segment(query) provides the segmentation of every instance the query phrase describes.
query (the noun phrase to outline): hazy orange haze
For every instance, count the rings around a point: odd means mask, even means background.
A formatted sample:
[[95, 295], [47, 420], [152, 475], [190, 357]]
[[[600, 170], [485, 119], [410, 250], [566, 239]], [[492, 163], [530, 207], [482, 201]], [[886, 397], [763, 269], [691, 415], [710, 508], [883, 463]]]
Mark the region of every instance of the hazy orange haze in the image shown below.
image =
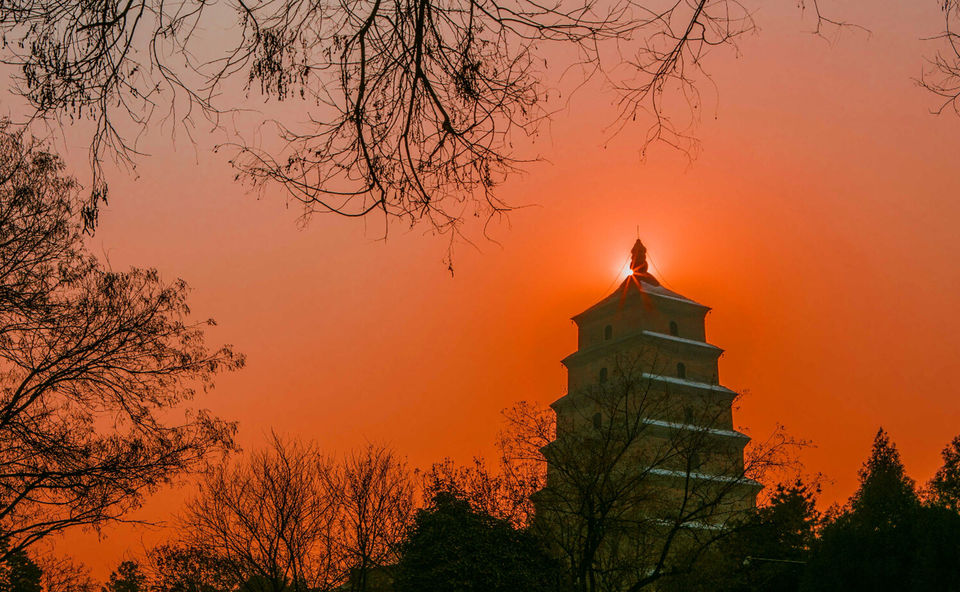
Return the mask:
[[[477, 246], [458, 245], [453, 278], [442, 263], [447, 239], [396, 227], [383, 242], [377, 226], [321, 215], [300, 231], [280, 194], [258, 200], [234, 183], [224, 157], [161, 142], [139, 169], [140, 178], [114, 180], [111, 204], [91, 245], [115, 266], [157, 266], [165, 275], [189, 281], [196, 315], [218, 319], [210, 338], [232, 343], [249, 357], [246, 370], [223, 378], [199, 404], [240, 422], [242, 444], [255, 447], [269, 429], [314, 439], [335, 452], [370, 441], [387, 442], [421, 466], [449, 455], [460, 461], [491, 451], [501, 409], [522, 398], [547, 403], [562, 395], [566, 377], [559, 360], [575, 349], [575, 329], [569, 318], [607, 294], [639, 229], [658, 277], [670, 288], [714, 308], [707, 320], [708, 339], [727, 351], [721, 359], [721, 382], [746, 394], [734, 419], [756, 437], [778, 424], [817, 445], [802, 455], [808, 470], [829, 476], [824, 501], [845, 500], [855, 487], [856, 472], [879, 425], [889, 430], [914, 478], [924, 482], [938, 465], [940, 449], [960, 431], [960, 319], [955, 311], [960, 293], [960, 174], [960, 117], [929, 114], [936, 102], [913, 83], [933, 46], [917, 40], [940, 30], [936, 3], [883, 0], [834, 7], [872, 30], [871, 37], [847, 31], [833, 45], [812, 36], [795, 3], [762, 3], [756, 15], [762, 31], [741, 44], [741, 56], [721, 50], [707, 59], [719, 92], [706, 88], [701, 155], [690, 165], [682, 155], [660, 146], [642, 163], [638, 149], [639, 127], [607, 141], [612, 97], [586, 89], [535, 143], [545, 161], [500, 189], [512, 203], [534, 204], [489, 229], [494, 243], [473, 232]], [[125, 528], [107, 530], [105, 539], [71, 537], [72, 552], [102, 570], [115, 564], [124, 548], [139, 549], [142, 533]], [[144, 515], [161, 516], [176, 508], [176, 496], [151, 501]]]

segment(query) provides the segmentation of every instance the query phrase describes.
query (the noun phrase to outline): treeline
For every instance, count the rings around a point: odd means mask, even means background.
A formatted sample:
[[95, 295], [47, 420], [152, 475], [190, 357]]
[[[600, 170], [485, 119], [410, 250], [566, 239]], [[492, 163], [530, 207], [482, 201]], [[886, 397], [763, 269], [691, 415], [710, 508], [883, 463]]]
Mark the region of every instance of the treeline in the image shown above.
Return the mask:
[[471, 466], [460, 466], [447, 459], [425, 470], [415, 470], [387, 447], [369, 445], [338, 458], [323, 453], [313, 443], [273, 435], [265, 448], [228, 459], [203, 473], [194, 493], [174, 521], [171, 538], [134, 559], [123, 560], [102, 586], [97, 586], [82, 567], [72, 564], [79, 575], [70, 581], [54, 583], [47, 571], [48, 560], [21, 550], [7, 556], [0, 571], [0, 589], [24, 592], [107, 592], [240, 591], [273, 592], [355, 590], [377, 590], [391, 584], [404, 561], [436, 551], [434, 543], [421, 537], [449, 517], [457, 526], [450, 534], [448, 552], [466, 543], [512, 559], [513, 563], [488, 562], [490, 575], [499, 580], [516, 569], [524, 569], [531, 556], [549, 566], [541, 575], [555, 577], [558, 572], [529, 527], [533, 512], [529, 494], [542, 486], [542, 475], [522, 472], [516, 463], [507, 471], [493, 471], [479, 458]]
[[[387, 448], [371, 446], [334, 460], [311, 444], [274, 437], [268, 447], [210, 471], [178, 519], [175, 536], [136, 559], [121, 562], [100, 592], [354, 592], [501, 591], [565, 592], [581, 588], [544, 527], [535, 520], [527, 491], [536, 475], [519, 481], [479, 460], [470, 466], [458, 466], [448, 460], [423, 471], [412, 470]], [[926, 487], [918, 487], [907, 475], [895, 446], [881, 429], [859, 474], [859, 487], [846, 504], [818, 511], [816, 485], [799, 480], [774, 486], [763, 504], [731, 524], [708, 546], [686, 549], [697, 557], [657, 581], [657, 590], [687, 591], [960, 590], [960, 435], [943, 450], [943, 464]], [[22, 552], [7, 559], [1, 589], [28, 592], [90, 592], [96, 589], [87, 574], [73, 565], [76, 581], [45, 584], [43, 569]]]
[[739, 523], [715, 548], [705, 553], [696, 570], [675, 580], [669, 589], [696, 591], [852, 591], [915, 590], [960, 591], [960, 435], [942, 451], [942, 465], [927, 486], [920, 487], [907, 475], [898, 452], [885, 430], [878, 431], [870, 455], [859, 472], [859, 487], [844, 505], [833, 505], [824, 512], [817, 511], [817, 487], [801, 481], [775, 486], [767, 502]]

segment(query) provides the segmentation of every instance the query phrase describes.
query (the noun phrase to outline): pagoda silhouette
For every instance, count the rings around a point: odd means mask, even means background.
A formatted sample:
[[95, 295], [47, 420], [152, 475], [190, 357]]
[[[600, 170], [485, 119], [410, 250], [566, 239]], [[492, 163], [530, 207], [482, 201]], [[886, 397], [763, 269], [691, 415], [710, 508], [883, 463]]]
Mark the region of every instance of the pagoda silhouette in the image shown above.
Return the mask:
[[631, 274], [608, 296], [573, 318], [578, 330], [578, 349], [562, 361], [568, 371], [567, 393], [550, 405], [556, 414], [556, 438], [542, 450], [547, 460], [547, 485], [534, 496], [538, 524], [551, 532], [549, 540], [575, 569], [580, 561], [584, 577], [603, 577], [605, 582], [578, 583], [581, 589], [627, 590], [631, 583], [679, 569], [754, 505], [761, 486], [750, 478], [743, 451], [750, 438], [734, 428], [732, 408], [738, 394], [718, 383], [718, 360], [723, 350], [705, 340], [705, 318], [710, 308], [664, 287], [648, 270], [645, 247], [639, 239], [632, 248]]

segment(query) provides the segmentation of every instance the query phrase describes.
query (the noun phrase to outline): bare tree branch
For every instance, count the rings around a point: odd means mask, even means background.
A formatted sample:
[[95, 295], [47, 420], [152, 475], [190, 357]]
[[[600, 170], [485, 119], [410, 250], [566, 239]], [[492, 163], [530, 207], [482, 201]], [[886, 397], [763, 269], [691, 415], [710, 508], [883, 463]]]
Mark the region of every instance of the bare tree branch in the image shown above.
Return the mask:
[[237, 584], [252, 583], [269, 592], [346, 589], [361, 592], [367, 590], [367, 577], [373, 569], [396, 562], [396, 550], [413, 514], [413, 484], [405, 464], [386, 448], [370, 446], [347, 456], [340, 464], [320, 454], [313, 444], [282, 439], [274, 435], [269, 447], [231, 464], [217, 467], [207, 475], [197, 496], [190, 502], [182, 519], [186, 548], [202, 549], [221, 565], [227, 567]]
[[202, 389], [211, 388], [216, 373], [241, 367], [244, 359], [227, 347], [210, 351], [203, 341], [207, 322], [190, 322], [184, 282], [164, 283], [155, 270], [108, 271], [83, 250], [76, 183], [62, 175], [62, 162], [0, 123], [0, 539], [7, 554], [19, 551], [50, 534], [79, 525], [98, 526], [111, 521], [122, 521], [147, 493], [196, 466], [211, 452], [231, 448], [234, 427], [201, 411], [187, 414], [179, 423], [172, 412]]
[[[547, 56], [556, 48], [574, 57], [588, 76], [601, 71], [620, 94], [619, 128], [645, 111], [654, 117], [645, 143], [662, 140], [682, 148], [691, 128], [677, 125], [667, 99], [677, 95], [697, 120], [704, 57], [710, 48], [735, 45], [739, 37], [755, 28], [748, 10], [737, 0], [236, 0], [218, 6], [202, 0], [13, 0], [0, 6], [0, 28], [5, 40], [0, 57], [19, 72], [15, 91], [26, 98], [39, 118], [61, 121], [89, 120], [94, 128], [90, 151], [95, 183], [84, 213], [89, 228], [94, 224], [98, 205], [107, 199], [102, 164], [109, 155], [132, 167], [138, 156], [137, 139], [158, 116], [191, 134], [198, 117], [220, 127], [223, 115], [239, 109], [239, 86], [269, 98], [299, 101], [299, 123], [272, 119], [254, 132], [263, 144], [246, 135], [228, 145], [240, 177], [260, 189], [279, 185], [304, 208], [304, 216], [327, 211], [349, 217], [377, 216], [411, 225], [423, 223], [437, 231], [457, 234], [463, 222], [473, 216], [489, 219], [512, 209], [496, 192], [497, 186], [535, 157], [517, 147], [550, 115]], [[216, 45], [203, 33], [233, 22]], [[600, 56], [611, 47], [620, 56], [609, 66]]]
[[938, 0], [943, 14], [944, 24], [943, 32], [931, 39], [940, 42], [941, 48], [928, 62], [928, 66], [922, 73], [918, 82], [924, 88], [931, 92], [940, 99], [940, 104], [934, 109], [934, 113], [941, 114], [948, 110], [953, 110], [955, 114], [960, 115], [960, 3], [956, 0]]

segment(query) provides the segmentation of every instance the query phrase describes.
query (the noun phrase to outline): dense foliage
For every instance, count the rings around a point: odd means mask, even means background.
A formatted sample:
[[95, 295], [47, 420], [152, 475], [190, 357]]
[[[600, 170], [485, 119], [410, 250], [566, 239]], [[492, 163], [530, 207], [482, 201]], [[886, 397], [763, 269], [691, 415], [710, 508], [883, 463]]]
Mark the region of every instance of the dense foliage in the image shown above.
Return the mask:
[[413, 529], [401, 549], [401, 559], [396, 568], [394, 587], [396, 592], [513, 592], [519, 590], [530, 592], [545, 592], [557, 590], [559, 574], [558, 565], [551, 559], [533, 534], [525, 530], [518, 530], [509, 522], [474, 510], [467, 501], [449, 493], [437, 493], [428, 508], [418, 511]]
[[827, 591], [847, 591], [960, 590], [960, 518], [952, 495], [957, 456], [957, 439], [943, 451], [944, 464], [925, 491], [920, 491], [906, 473], [898, 451], [884, 430], [878, 431], [872, 450], [859, 473], [860, 485], [845, 506], [832, 508], [822, 517], [815, 508], [815, 488], [801, 483], [778, 487], [767, 505], [759, 508], [702, 560], [696, 571], [669, 584], [673, 590], [822, 592]]
[[664, 586], [667, 591], [700, 592], [796, 592], [814, 541], [821, 514], [816, 509], [816, 487], [798, 480], [794, 483], [777, 485], [767, 502], [734, 526], [727, 537], [722, 540], [702, 558], [693, 572], [668, 579]]
[[906, 474], [898, 452], [882, 429], [876, 436], [871, 455], [860, 471], [860, 486], [848, 505], [827, 522], [811, 555], [808, 568], [805, 572], [802, 590], [810, 591], [821, 590], [879, 591], [888, 590], [960, 590], [960, 516], [955, 511], [929, 503], [922, 503], [913, 482]]

